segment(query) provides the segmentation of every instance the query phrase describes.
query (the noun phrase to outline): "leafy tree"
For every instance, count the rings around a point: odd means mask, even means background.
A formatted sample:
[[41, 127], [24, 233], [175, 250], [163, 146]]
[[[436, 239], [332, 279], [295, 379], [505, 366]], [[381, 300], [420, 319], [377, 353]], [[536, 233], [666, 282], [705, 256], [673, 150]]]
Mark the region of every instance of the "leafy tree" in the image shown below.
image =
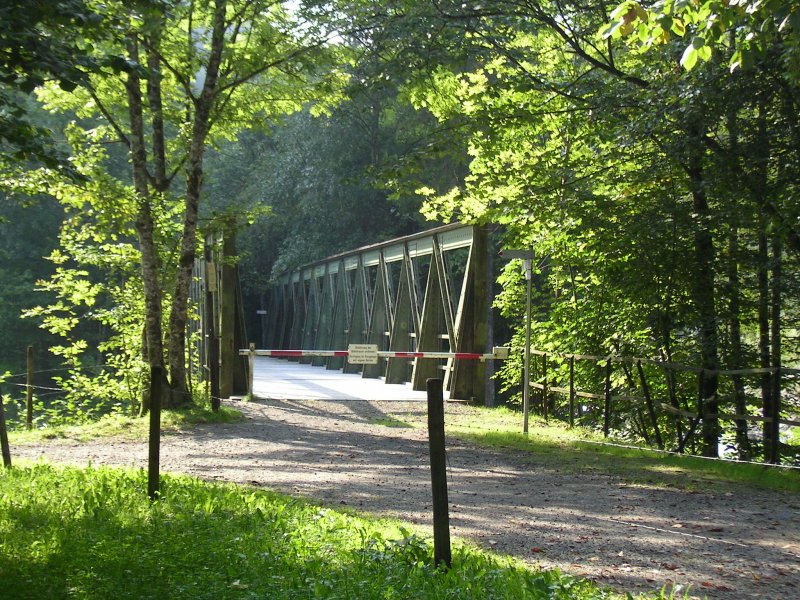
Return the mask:
[[681, 55], [680, 64], [689, 71], [700, 61], [709, 61], [715, 48], [729, 56], [728, 63], [731, 71], [741, 68], [749, 69], [769, 54], [778, 54], [785, 75], [796, 84], [800, 81], [800, 10], [796, 4], [779, 0], [707, 0], [699, 1], [677, 0], [660, 0], [648, 6], [636, 1], [627, 1], [619, 5], [610, 15], [611, 23], [600, 29], [605, 35], [614, 38], [630, 36], [635, 43], [647, 48], [667, 43], [675, 36], [688, 41]]
[[[111, 140], [122, 144], [129, 152], [131, 188], [124, 192], [125, 200], [117, 205], [103, 204], [104, 217], [134, 225], [140, 254], [145, 312], [145, 353], [151, 369], [161, 368], [167, 352], [170, 382], [160, 382], [168, 403], [177, 404], [188, 401], [185, 370], [186, 350], [185, 336], [190, 278], [197, 247], [197, 231], [205, 149], [208, 141], [234, 137], [237, 130], [299, 108], [302, 103], [333, 90], [337, 73], [310, 81], [307, 77], [330, 58], [323, 33], [311, 25], [299, 23], [278, 3], [253, 0], [231, 1], [219, 0], [211, 3], [143, 2], [127, 5], [119, 2], [106, 5], [105, 14], [119, 22], [118, 44], [113, 46], [132, 65], [123, 79], [105, 72], [91, 77], [88, 84], [68, 96], [51, 87], [43, 97], [51, 109], [74, 109], [79, 117], [97, 119], [109, 125], [87, 140], [98, 145]], [[158, 239], [159, 221], [176, 218], [181, 222], [181, 232], [172, 263], [162, 262], [162, 242], [170, 246], [172, 240]], [[165, 288], [169, 290], [170, 305], [165, 336], [163, 319]]]
[[[762, 251], [753, 259], [769, 277], [756, 295], [768, 309], [766, 342], [760, 342], [770, 367], [780, 360], [781, 287], [786, 285], [786, 274], [780, 270], [782, 239], [794, 249], [794, 208], [785, 200], [795, 194], [794, 132], [787, 119], [798, 97], [780, 52], [765, 52], [755, 70], [733, 73], [709, 67], [682, 73], [676, 68], [685, 50], [680, 40], [666, 40], [658, 52], [642, 54], [595, 33], [613, 18], [599, 5], [497, 1], [474, 6], [448, 2], [423, 5], [405, 2], [384, 3], [381, 10], [359, 16], [371, 39], [385, 41], [384, 56], [404, 58], [409, 95], [416, 106], [462, 131], [472, 162], [464, 184], [450, 189], [431, 185], [420, 188], [429, 218], [503, 223], [509, 246], [533, 246], [539, 259], [539, 312], [534, 332], [542, 347], [596, 354], [636, 353], [695, 363], [706, 370], [698, 391], [707, 412], [717, 413], [721, 390], [716, 372], [724, 359], [740, 363], [748, 353], [739, 330], [738, 351], [722, 335], [730, 321], [752, 328], [755, 305], [736, 301], [722, 278], [734, 266], [754, 269], [741, 252], [762, 237], [772, 256]], [[519, 314], [520, 278], [513, 267], [503, 277], [507, 292], [498, 299], [513, 314]], [[716, 456], [720, 431], [714, 416], [704, 418], [702, 452]], [[410, 30], [430, 41], [415, 49]], [[760, 104], [763, 117], [761, 129], [751, 116]], [[750, 226], [759, 213], [767, 216], [760, 228]], [[730, 255], [723, 251], [732, 238], [737, 240]], [[513, 361], [505, 375], [515, 378]]]
[[10, 166], [9, 161], [37, 161], [51, 168], [67, 167], [64, 154], [58, 148], [51, 131], [32, 118], [26, 97], [46, 82], [54, 82], [63, 90], [70, 91], [87, 82], [89, 74], [107, 65], [121, 70], [128, 66], [116, 56], [95, 53], [94, 45], [107, 37], [110, 25], [84, 0], [46, 0], [35, 2], [23, 0], [6, 0], [0, 7], [0, 106], [0, 155], [6, 168]]

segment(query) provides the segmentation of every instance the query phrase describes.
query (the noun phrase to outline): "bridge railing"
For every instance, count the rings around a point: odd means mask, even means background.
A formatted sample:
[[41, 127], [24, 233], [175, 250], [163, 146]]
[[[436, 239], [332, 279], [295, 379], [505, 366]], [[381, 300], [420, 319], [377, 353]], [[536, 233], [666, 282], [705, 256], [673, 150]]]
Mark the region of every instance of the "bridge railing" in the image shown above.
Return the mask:
[[[411, 382], [415, 390], [424, 390], [427, 378], [441, 377], [450, 397], [485, 403], [492, 403], [491, 370], [484, 361], [471, 362], [459, 356], [464, 353], [479, 354], [490, 352], [491, 300], [487, 292], [490, 278], [486, 231], [482, 228], [458, 224], [452, 224], [405, 237], [360, 248], [308, 264], [277, 277], [269, 293], [266, 341], [275, 350], [335, 350], [355, 344], [374, 344], [383, 353], [376, 364], [354, 364], [337, 355], [302, 355], [290, 357], [305, 363], [373, 378], [384, 377], [387, 383]], [[444, 353], [440, 356], [412, 357], [401, 353]]]

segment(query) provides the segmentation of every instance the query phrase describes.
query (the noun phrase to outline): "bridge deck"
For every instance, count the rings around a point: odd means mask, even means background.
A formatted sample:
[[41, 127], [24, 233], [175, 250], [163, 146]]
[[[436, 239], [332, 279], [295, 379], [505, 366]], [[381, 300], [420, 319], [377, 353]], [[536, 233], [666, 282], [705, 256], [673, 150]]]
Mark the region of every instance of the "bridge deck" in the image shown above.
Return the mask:
[[345, 374], [340, 371], [274, 358], [256, 356], [253, 385], [254, 397], [264, 399], [307, 399], [330, 400], [408, 400], [422, 401], [426, 399], [426, 392], [413, 390], [410, 384], [385, 384], [383, 379], [372, 379], [362, 378], [360, 374]]

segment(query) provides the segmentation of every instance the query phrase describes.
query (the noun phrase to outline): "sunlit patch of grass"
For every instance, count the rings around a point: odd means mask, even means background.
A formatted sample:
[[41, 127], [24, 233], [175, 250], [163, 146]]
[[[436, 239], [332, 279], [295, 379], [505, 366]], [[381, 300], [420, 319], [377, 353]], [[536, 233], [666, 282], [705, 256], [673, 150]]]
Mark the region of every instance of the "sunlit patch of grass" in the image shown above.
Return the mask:
[[[530, 460], [540, 463], [546, 461], [554, 468], [576, 472], [603, 472], [619, 476], [628, 482], [643, 485], [692, 489], [717, 484], [744, 484], [765, 489], [795, 492], [800, 491], [800, 471], [760, 465], [708, 460], [698, 457], [668, 454], [644, 448], [622, 447], [606, 444], [615, 440], [605, 440], [599, 432], [579, 427], [570, 428], [565, 424], [554, 421], [547, 422], [531, 415], [528, 435], [522, 433], [522, 413], [504, 408], [488, 408], [464, 405], [457, 410], [445, 410], [445, 422], [448, 436], [467, 440], [482, 446], [516, 450], [530, 455]], [[423, 417], [411, 423], [417, 426], [424, 426]]]
[[[10, 442], [17, 444], [31, 444], [49, 440], [66, 439], [82, 442], [97, 438], [116, 437], [127, 439], [145, 439], [149, 432], [149, 417], [142, 418], [116, 414], [104, 416], [97, 421], [72, 425], [62, 425], [29, 430], [19, 429], [9, 432]], [[162, 431], [167, 432], [184, 430], [203, 423], [225, 423], [241, 421], [244, 417], [240, 411], [226, 406], [221, 406], [218, 412], [212, 411], [209, 406], [195, 405], [189, 408], [162, 411], [161, 419]]]
[[259, 598], [458, 599], [491, 598], [579, 600], [622, 598], [588, 581], [564, 575], [556, 570], [536, 571], [513, 559], [494, 555], [465, 544], [455, 544], [452, 569], [434, 568], [430, 541], [401, 523], [345, 513], [260, 490], [181, 477], [163, 476], [163, 497], [153, 504], [147, 500], [145, 473], [110, 468], [92, 469], [58, 468], [41, 463], [0, 472], [0, 585], [5, 598], [38, 599], [61, 597], [125, 599], [156, 598]]

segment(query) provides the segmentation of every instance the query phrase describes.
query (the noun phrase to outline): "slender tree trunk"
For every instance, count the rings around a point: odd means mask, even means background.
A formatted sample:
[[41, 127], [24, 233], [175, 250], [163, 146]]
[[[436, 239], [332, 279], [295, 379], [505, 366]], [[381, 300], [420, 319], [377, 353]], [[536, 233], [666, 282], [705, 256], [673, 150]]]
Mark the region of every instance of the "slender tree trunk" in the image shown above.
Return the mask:
[[148, 40], [147, 61], [148, 72], [147, 85], [147, 94], [149, 105], [151, 121], [152, 150], [154, 187], [159, 192], [165, 192], [169, 185], [166, 166], [165, 138], [161, 81], [161, 62], [158, 52], [160, 44], [161, 31], [163, 27], [163, 17], [159, 17], [158, 21], [150, 24], [151, 33]]
[[[759, 346], [760, 368], [767, 369], [771, 367], [770, 311], [771, 304], [769, 278], [769, 246], [768, 231], [771, 217], [760, 211], [758, 227], [757, 275], [759, 298], [758, 304]], [[758, 108], [758, 123], [757, 127], [758, 153], [755, 157], [755, 203], [757, 207], [765, 206], [769, 201], [768, 186], [768, 171], [769, 151], [767, 134], [765, 101], [763, 99]], [[761, 392], [763, 416], [768, 417], [773, 413], [772, 377], [768, 372], [761, 376]], [[764, 421], [763, 428], [764, 456], [767, 461], [773, 443], [772, 436], [773, 431], [770, 423]]]
[[[138, 74], [133, 70], [128, 74], [125, 84], [127, 94], [131, 132], [130, 139], [130, 153], [134, 186], [137, 196], [137, 211], [135, 227], [139, 241], [145, 304], [145, 325], [146, 357], [152, 374], [154, 367], [157, 373], [163, 365], [162, 329], [161, 325], [162, 313], [161, 291], [159, 285], [159, 264], [155, 241], [145, 142], [141, 84]], [[139, 62], [138, 40], [131, 38], [128, 43], [128, 51], [132, 62]], [[149, 410], [150, 397], [143, 398], [142, 412]], [[149, 387], [151, 389], [162, 389], [163, 385]]]
[[[710, 224], [711, 218], [707, 195], [702, 161], [703, 159], [700, 140], [701, 132], [698, 126], [689, 131], [692, 145], [686, 170], [688, 175], [693, 203], [693, 211], [696, 216], [695, 233], [694, 237], [696, 269], [693, 294], [700, 327], [699, 338], [701, 366], [708, 373], [701, 380], [700, 399], [703, 404], [703, 414], [718, 413], [717, 389], [718, 385], [718, 347], [717, 320], [715, 304], [714, 245]], [[716, 417], [703, 418], [702, 435], [703, 441], [702, 452], [703, 456], [718, 457], [719, 423]]]
[[[728, 237], [728, 271], [729, 315], [728, 323], [730, 342], [730, 354], [728, 368], [735, 370], [744, 368], [743, 359], [741, 327], [741, 303], [739, 266], [740, 258], [739, 223], [741, 207], [734, 196], [730, 198], [731, 213], [730, 220], [731, 226]], [[752, 456], [751, 446], [748, 434], [748, 422], [743, 419], [735, 420], [736, 432], [736, 444], [739, 460], [750, 460]], [[743, 377], [735, 374], [732, 378], [736, 414], [744, 415], [747, 411], [747, 401]], [[730, 148], [733, 156], [739, 156], [739, 131], [736, 107], [732, 107], [727, 116]]]
[[779, 425], [781, 398], [781, 337], [782, 281], [782, 262], [783, 244], [778, 231], [773, 237], [772, 248], [772, 275], [771, 328], [771, 366], [774, 370], [772, 375], [771, 398], [771, 413], [772, 421], [769, 425], [771, 430], [771, 441], [769, 462], [776, 464], [780, 462], [779, 444], [780, 446]]
[[[769, 289], [768, 256], [768, 242], [766, 230], [766, 218], [762, 215], [760, 219], [758, 238], [758, 267], [757, 272], [759, 299], [758, 304], [759, 346], [760, 368], [765, 369], [770, 368], [770, 338], [769, 315], [770, 298]], [[762, 410], [765, 417], [770, 415], [772, 411], [771, 384], [771, 377], [768, 372], [761, 375], [761, 388]], [[763, 434], [765, 457], [771, 444], [771, 427], [766, 421], [763, 425]]]
[[[739, 253], [739, 243], [738, 230], [737, 226], [732, 226], [729, 236], [728, 243], [729, 264], [728, 269], [728, 280], [730, 299], [729, 309], [730, 361], [729, 368], [734, 370], [743, 368], [742, 353], [741, 322], [740, 323], [741, 302], [739, 290], [740, 282], [738, 267]], [[738, 454], [740, 460], [750, 460], [751, 452], [748, 434], [748, 425], [746, 420], [736, 420], [736, 443]], [[741, 376], [732, 376], [736, 414], [746, 414], [747, 406], [744, 382]]]
[[209, 59], [206, 69], [205, 80], [200, 96], [196, 99], [191, 141], [187, 163], [184, 219], [179, 258], [170, 314], [168, 351], [171, 383], [176, 399], [181, 402], [191, 402], [188, 392], [186, 373], [186, 327], [188, 319], [188, 302], [192, 271], [197, 249], [197, 227], [200, 195], [203, 176], [203, 162], [206, 139], [210, 128], [211, 111], [214, 103], [224, 43], [226, 0], [217, 0]]

